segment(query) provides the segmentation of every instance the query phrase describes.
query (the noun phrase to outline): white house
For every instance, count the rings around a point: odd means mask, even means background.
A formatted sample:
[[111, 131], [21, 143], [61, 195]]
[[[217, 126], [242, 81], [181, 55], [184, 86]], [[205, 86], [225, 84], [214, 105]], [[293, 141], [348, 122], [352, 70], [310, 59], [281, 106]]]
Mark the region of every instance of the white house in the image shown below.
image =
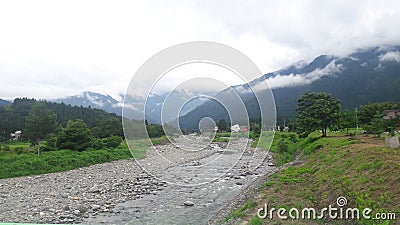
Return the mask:
[[240, 132], [241, 130], [240, 126], [238, 124], [234, 124], [236, 125], [231, 126], [231, 131], [234, 132]]
[[11, 137], [13, 140], [17, 140], [21, 137], [22, 133], [22, 131], [16, 131], [15, 133], [11, 133]]

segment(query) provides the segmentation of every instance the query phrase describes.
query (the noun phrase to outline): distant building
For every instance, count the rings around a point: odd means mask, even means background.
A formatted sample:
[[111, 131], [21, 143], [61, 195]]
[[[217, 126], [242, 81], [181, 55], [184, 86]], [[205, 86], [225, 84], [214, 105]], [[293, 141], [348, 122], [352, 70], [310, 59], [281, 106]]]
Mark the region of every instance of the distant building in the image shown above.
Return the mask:
[[243, 126], [242, 128], [241, 126], [241, 131], [244, 132], [248, 132], [249, 131], [247, 126]]
[[240, 124], [236, 124], [232, 126], [231, 127], [231, 131], [234, 132], [240, 132], [241, 130], [241, 129], [239, 125]]
[[385, 110], [384, 113], [383, 119], [387, 120], [389, 119], [393, 119], [397, 117], [398, 116], [400, 116], [400, 110]]
[[16, 131], [15, 133], [11, 133], [11, 138], [14, 140], [19, 140], [22, 134], [22, 131]]

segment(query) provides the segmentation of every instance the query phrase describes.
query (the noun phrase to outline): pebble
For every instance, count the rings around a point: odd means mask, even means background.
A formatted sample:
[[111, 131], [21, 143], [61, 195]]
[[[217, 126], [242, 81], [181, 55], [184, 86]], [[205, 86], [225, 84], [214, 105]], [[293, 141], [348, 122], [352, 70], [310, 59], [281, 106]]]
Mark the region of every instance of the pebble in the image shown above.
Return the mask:
[[183, 204], [186, 206], [194, 206], [195, 203], [191, 201], [185, 201]]
[[101, 208], [101, 207], [102, 206], [98, 205], [95, 204], [91, 206], [92, 211], [93, 210], [97, 210]]
[[[79, 169], [69, 171], [38, 176], [11, 178], [1, 180], [0, 199], [2, 203], [0, 208], [13, 210], [0, 210], [0, 220], [15, 223], [41, 223], [48, 224], [71, 223], [85, 223], [84, 218], [99, 217], [103, 214], [109, 216], [113, 213], [125, 213], [125, 209], [118, 205], [127, 201], [144, 198], [149, 195], [150, 198], [158, 199], [158, 195], [165, 194], [164, 188], [169, 189], [168, 183], [156, 179], [144, 172], [135, 160], [123, 160], [95, 165]], [[176, 161], [180, 165], [184, 164], [191, 165], [201, 165], [199, 159], [215, 152], [211, 150], [197, 152], [195, 158], [188, 160], [187, 155], [176, 154], [170, 159]], [[157, 171], [162, 171], [170, 166], [170, 163], [165, 164], [157, 162], [158, 154], [150, 151], [148, 157], [143, 162], [149, 162], [152, 168]], [[225, 177], [238, 179], [236, 181], [227, 181], [233, 183], [245, 182], [244, 169], [240, 169], [230, 172]], [[181, 208], [195, 206], [194, 202], [181, 198], [183, 203], [174, 207]], [[160, 148], [171, 154], [171, 151], [182, 152], [169, 145]], [[148, 206], [146, 205], [138, 209], [141, 218], [145, 214]], [[189, 184], [198, 178], [187, 176], [185, 181]], [[197, 190], [187, 189], [186, 192], [195, 194]], [[202, 205], [201, 199], [195, 204]], [[156, 201], [148, 204], [154, 206]], [[166, 211], [170, 210], [165, 206]], [[202, 177], [201, 172], [198, 177]]]

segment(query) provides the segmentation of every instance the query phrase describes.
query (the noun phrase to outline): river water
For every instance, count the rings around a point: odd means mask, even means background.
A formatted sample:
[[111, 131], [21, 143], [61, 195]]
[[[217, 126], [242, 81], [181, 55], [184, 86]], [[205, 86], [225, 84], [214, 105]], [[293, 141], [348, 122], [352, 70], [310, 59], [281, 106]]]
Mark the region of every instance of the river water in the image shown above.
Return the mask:
[[[84, 219], [83, 223], [96, 224], [206, 224], [212, 219], [230, 202], [237, 196], [255, 179], [266, 174], [270, 174], [276, 171], [276, 167], [272, 166], [270, 162], [270, 158], [266, 152], [260, 151], [247, 147], [246, 151], [242, 151], [234, 146], [229, 146], [222, 149], [217, 148], [210, 154], [203, 158], [168, 167], [170, 168], [157, 171], [153, 171], [157, 178], [167, 182], [160, 190], [151, 195], [145, 195], [138, 199], [125, 202], [116, 205], [112, 213], [101, 213]], [[237, 147], [242, 144], [243, 140], [237, 140]], [[146, 163], [150, 165], [152, 162], [138, 162], [141, 163]]]

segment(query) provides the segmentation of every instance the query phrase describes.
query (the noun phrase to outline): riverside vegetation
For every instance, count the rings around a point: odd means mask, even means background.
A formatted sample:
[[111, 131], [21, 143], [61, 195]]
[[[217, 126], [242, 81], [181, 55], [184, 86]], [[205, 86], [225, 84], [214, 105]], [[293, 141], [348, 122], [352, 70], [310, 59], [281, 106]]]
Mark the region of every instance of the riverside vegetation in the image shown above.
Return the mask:
[[[377, 103], [361, 106], [361, 111], [349, 111], [340, 112], [337, 100], [334, 107], [336, 112], [325, 110], [323, 101], [330, 98], [324, 94], [307, 93], [299, 98], [298, 116], [294, 122], [290, 125], [290, 129], [298, 132], [290, 132], [282, 131], [276, 133], [270, 150], [274, 155], [275, 164], [282, 166], [280, 171], [269, 177], [248, 200], [245, 204], [232, 211], [222, 222], [230, 224], [234, 223], [269, 224], [396, 224], [396, 220], [365, 220], [361, 215], [359, 220], [333, 220], [327, 217], [319, 219], [280, 220], [275, 213], [272, 220], [268, 218], [262, 219], [257, 216], [258, 209], [262, 208], [267, 204], [269, 208], [299, 209], [312, 207], [318, 210], [331, 205], [335, 206], [337, 198], [343, 196], [347, 199], [346, 207], [362, 209], [367, 208], [372, 209], [371, 217], [378, 213], [393, 213], [398, 220], [400, 209], [400, 188], [400, 154], [399, 149], [386, 147], [382, 134], [396, 136], [395, 127], [399, 127], [400, 118], [383, 119], [385, 110], [400, 108], [398, 103]], [[255, 143], [262, 147], [266, 142], [260, 137]], [[324, 117], [324, 111], [330, 113], [330, 117]], [[354, 128], [359, 125], [364, 128]]]
[[[101, 110], [74, 106], [24, 98], [22, 99], [15, 99], [13, 104], [0, 107], [0, 154], [0, 179], [12, 177], [42, 174], [69, 170], [73, 169], [116, 160], [132, 158], [132, 154], [123, 139], [122, 124], [122, 118], [114, 114], [105, 112]], [[160, 125], [146, 124], [149, 134], [154, 144], [161, 144], [167, 141]], [[147, 147], [144, 141], [138, 140], [131, 144], [136, 148], [133, 154], [135, 158], [140, 159], [145, 157]], [[10, 134], [18, 130], [22, 131], [22, 136], [15, 140], [10, 140]], [[132, 121], [138, 123], [141, 121]]]

